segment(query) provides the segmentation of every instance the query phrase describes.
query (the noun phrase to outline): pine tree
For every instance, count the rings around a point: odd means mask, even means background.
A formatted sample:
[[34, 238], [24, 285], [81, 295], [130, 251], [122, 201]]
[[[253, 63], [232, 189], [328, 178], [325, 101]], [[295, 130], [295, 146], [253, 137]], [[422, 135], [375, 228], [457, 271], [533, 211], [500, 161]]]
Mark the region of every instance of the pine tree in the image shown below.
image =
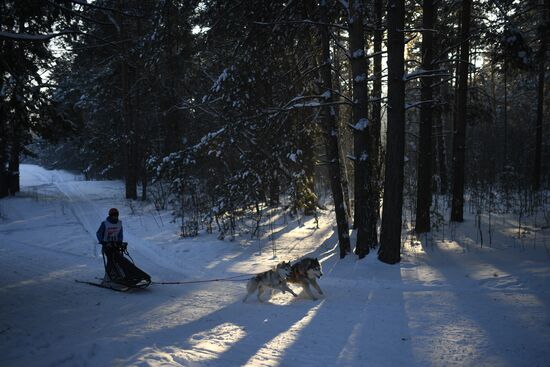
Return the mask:
[[458, 68], [457, 115], [455, 121], [453, 141], [453, 183], [451, 215], [451, 221], [459, 222], [463, 222], [465, 174], [466, 114], [467, 109], [468, 87], [468, 73], [470, 50], [470, 40], [471, 0], [463, 0], [462, 5], [460, 59], [458, 63]]
[[535, 154], [532, 181], [533, 190], [538, 191], [541, 186], [542, 143], [544, 112], [544, 97], [545, 81], [546, 57], [548, 46], [550, 27], [550, 0], [544, 0], [541, 13], [542, 13], [542, 24], [539, 28], [539, 36], [540, 42], [538, 58], [538, 75], [537, 98], [537, 110], [535, 142]]
[[[71, 24], [71, 18], [63, 14], [63, 8], [71, 8], [71, 1], [60, 1], [56, 3], [38, 2], [31, 5], [24, 1], [2, 0], [0, 4], [0, 22], [2, 29], [0, 36], [0, 103], [0, 130], [3, 134], [0, 138], [0, 198], [10, 193], [14, 194], [19, 191], [19, 166], [21, 156], [34, 154], [25, 147], [32, 141], [32, 133], [39, 134], [44, 125], [53, 122], [44, 116], [44, 111], [48, 111], [49, 102], [43, 90], [49, 86], [41, 77], [39, 71], [46, 68], [53, 57], [47, 42], [56, 37], [78, 33]], [[62, 29], [55, 33], [54, 29]]]
[[432, 189], [432, 171], [433, 151], [432, 147], [433, 93], [432, 86], [435, 78], [429, 75], [436, 73], [433, 63], [434, 49], [435, 18], [437, 13], [433, 0], [423, 0], [422, 43], [421, 51], [422, 55], [422, 69], [427, 75], [421, 77], [421, 101], [419, 139], [419, 151], [417, 177], [417, 196], [415, 230], [416, 233], [430, 232], [430, 212]]
[[335, 208], [339, 246], [340, 258], [344, 258], [351, 250], [349, 235], [349, 230], [345, 211], [342, 191], [340, 167], [338, 156], [339, 152], [337, 127], [335, 118], [336, 114], [335, 112], [336, 106], [332, 105], [333, 99], [333, 94], [331, 64], [327, 9], [327, 5], [326, 1], [322, 0], [318, 6], [320, 26], [320, 43], [321, 53], [319, 61], [322, 93], [323, 99], [322, 116], [326, 137], [327, 152], [329, 163], [329, 179]]
[[403, 1], [389, 0], [387, 7], [388, 41], [388, 119], [385, 178], [384, 183], [384, 193], [382, 223], [380, 239], [380, 246], [378, 256], [379, 260], [386, 263], [393, 264], [400, 262], [403, 191], [403, 179], [405, 132], [405, 118], [404, 53], [404, 22], [405, 10]]
[[375, 190], [376, 185], [375, 164], [370, 154], [373, 150], [373, 132], [368, 119], [368, 93], [367, 80], [368, 66], [365, 53], [364, 14], [365, 5], [362, 0], [348, 1], [349, 33], [349, 50], [353, 84], [352, 97], [352, 121], [350, 125], [354, 134], [355, 192], [354, 197], [355, 201], [354, 222], [357, 229], [357, 241], [355, 252], [361, 259], [369, 253], [369, 249], [375, 247], [377, 242], [376, 224], [372, 225], [368, 222], [373, 219], [371, 212], [375, 210], [373, 197], [377, 194]]

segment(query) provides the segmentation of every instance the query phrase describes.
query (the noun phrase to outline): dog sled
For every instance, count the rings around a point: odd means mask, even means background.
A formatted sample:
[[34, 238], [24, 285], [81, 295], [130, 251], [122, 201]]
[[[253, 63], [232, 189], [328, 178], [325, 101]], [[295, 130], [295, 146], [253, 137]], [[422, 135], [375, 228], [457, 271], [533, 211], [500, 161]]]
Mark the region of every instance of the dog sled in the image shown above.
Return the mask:
[[[276, 289], [291, 293], [294, 297], [298, 296], [288, 287], [287, 283], [293, 283], [300, 284], [309, 297], [313, 300], [318, 300], [310, 290], [309, 285], [314, 287], [320, 295], [324, 294], [316, 280], [322, 276], [321, 263], [315, 258], [304, 258], [293, 264], [286, 262], [281, 262], [273, 269], [256, 275], [252, 278], [242, 279], [254, 274], [241, 274], [223, 278], [181, 281], [155, 282], [155, 284], [167, 285], [186, 284], [223, 281], [247, 281], [247, 294], [243, 300], [244, 303], [250, 295], [258, 291], [258, 301], [262, 301], [261, 296], [266, 288]], [[103, 244], [102, 252], [105, 269], [105, 275], [101, 282], [75, 280], [76, 282], [113, 290], [123, 292], [134, 289], [143, 289], [152, 284], [151, 277], [136, 266], [128, 251], [126, 242], [109, 242]]]
[[141, 269], [137, 267], [128, 252], [126, 242], [108, 242], [103, 244], [102, 252], [105, 269], [105, 275], [101, 282], [97, 282], [77, 280], [75, 282], [87, 284], [112, 290], [124, 292], [133, 289], [142, 289], [148, 287], [151, 283], [151, 277]]

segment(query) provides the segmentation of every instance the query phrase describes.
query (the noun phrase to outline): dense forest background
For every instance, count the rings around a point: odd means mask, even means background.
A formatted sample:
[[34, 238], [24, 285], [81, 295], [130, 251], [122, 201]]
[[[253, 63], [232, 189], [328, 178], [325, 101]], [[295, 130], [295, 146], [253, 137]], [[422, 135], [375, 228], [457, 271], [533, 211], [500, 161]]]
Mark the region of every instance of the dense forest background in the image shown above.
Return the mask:
[[[83, 171], [88, 179], [125, 179], [126, 199], [148, 200], [160, 209], [172, 209], [184, 236], [197, 235], [200, 229], [218, 230], [222, 238], [242, 230], [243, 223], [257, 223], [247, 229], [256, 236], [261, 219], [283, 210], [295, 215], [313, 215], [324, 208], [326, 192], [333, 198], [341, 258], [353, 250], [361, 258], [377, 247], [379, 259], [390, 264], [400, 261], [401, 231], [409, 225], [418, 236], [445, 221], [462, 222], [465, 209], [477, 214], [500, 211], [517, 212], [520, 218], [549, 202], [548, 130], [547, 55], [550, 27], [550, 0], [373, 1], [216, 1], [35, 0], [0, 0], [0, 198], [19, 191], [19, 165], [22, 159], [37, 159], [43, 166]], [[357, 229], [357, 243], [350, 244], [349, 229]]]

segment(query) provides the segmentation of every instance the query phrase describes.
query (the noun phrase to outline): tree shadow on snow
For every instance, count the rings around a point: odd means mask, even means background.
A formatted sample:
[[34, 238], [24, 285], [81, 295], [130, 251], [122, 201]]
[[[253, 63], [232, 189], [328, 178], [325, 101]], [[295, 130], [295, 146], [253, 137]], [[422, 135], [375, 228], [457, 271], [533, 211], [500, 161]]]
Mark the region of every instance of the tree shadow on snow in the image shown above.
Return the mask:
[[[332, 251], [324, 252], [324, 276], [319, 282], [326, 296], [320, 301], [302, 300], [319, 306], [314, 309], [311, 319], [298, 331], [294, 342], [288, 346], [279, 365], [295, 365], [306, 364], [333, 366], [344, 365], [409, 365], [414, 359], [410, 341], [409, 321], [406, 314], [400, 266], [391, 266], [379, 263], [374, 259], [360, 261], [352, 254], [342, 260], [338, 259], [336, 247]], [[375, 257], [376, 253], [371, 253], [369, 257]], [[378, 273], [383, 267], [383, 274]]]
[[[461, 362], [471, 365], [487, 363], [494, 365], [544, 365], [550, 356], [547, 346], [550, 342], [550, 332], [546, 310], [550, 307], [550, 297], [540, 290], [544, 286], [532, 284], [533, 274], [520, 262], [521, 258], [506, 261], [503, 257], [513, 256], [515, 252], [499, 251], [487, 253], [471, 253], [464, 257], [465, 253], [470, 251], [447, 253], [444, 249], [434, 246], [428, 247], [425, 265], [434, 269], [441, 275], [448, 287], [438, 292], [436, 297], [427, 292], [415, 294], [409, 301], [412, 310], [430, 302], [431, 312], [422, 314], [417, 311], [410, 316], [416, 326], [415, 332], [422, 330], [421, 337], [435, 339], [445, 339], [445, 343], [439, 342], [432, 343], [445, 346], [447, 354], [443, 351], [436, 357], [441, 360], [455, 358], [452, 353], [469, 351]], [[432, 350], [426, 358], [434, 358]], [[468, 246], [462, 243], [456, 243], [462, 247]], [[540, 281], [545, 281], [543, 276]]]
[[134, 354], [128, 358], [116, 360], [122, 365], [127, 365], [148, 360], [154, 360], [166, 353], [170, 354], [173, 361], [185, 366], [191, 365], [228, 366], [245, 365], [254, 355], [259, 350], [280, 334], [287, 330], [307, 313], [309, 307], [295, 308], [292, 303], [286, 304], [280, 304], [269, 302], [259, 303], [254, 299], [245, 304], [240, 301], [225, 306], [192, 321], [173, 326], [169, 329], [164, 328], [146, 335], [147, 342], [133, 343]]

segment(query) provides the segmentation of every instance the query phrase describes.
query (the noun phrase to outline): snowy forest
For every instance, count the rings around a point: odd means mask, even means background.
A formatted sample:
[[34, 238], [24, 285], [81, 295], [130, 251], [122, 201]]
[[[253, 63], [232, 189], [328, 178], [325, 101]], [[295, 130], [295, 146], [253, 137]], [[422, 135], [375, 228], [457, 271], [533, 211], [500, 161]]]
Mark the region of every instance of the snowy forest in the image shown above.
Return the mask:
[[[380, 261], [398, 263], [403, 209], [407, 206], [416, 233], [426, 233], [437, 219], [462, 222], [466, 194], [477, 212], [494, 210], [497, 202], [510, 209], [523, 197], [522, 210], [531, 211], [549, 199], [539, 191], [548, 185], [545, 144], [545, 65], [548, 36], [548, 1], [429, 1], [419, 2], [348, 1], [280, 1], [166, 1], [2, 1], [2, 100], [0, 126], [2, 133], [0, 196], [18, 192], [20, 159], [32, 158], [49, 167], [77, 170], [90, 179], [124, 178], [126, 199], [152, 200], [162, 209], [169, 207], [181, 221], [181, 234], [189, 237], [214, 224], [222, 236], [237, 231], [240, 216], [262, 217], [264, 208], [281, 204], [310, 216], [317, 211], [321, 194], [330, 190], [335, 209], [342, 258], [354, 248], [360, 259], [379, 246]], [[451, 207], [450, 218], [433, 206], [432, 195], [440, 195]], [[357, 232], [357, 243], [350, 244], [348, 222]], [[376, 229], [381, 215], [380, 241]]]
[[[260, 272], [279, 261], [318, 255], [333, 272], [318, 281], [328, 285], [325, 305], [344, 282], [361, 279], [365, 298], [376, 278], [408, 280], [408, 265], [416, 269], [414, 287], [443, 287], [442, 294], [455, 286], [506, 293], [526, 289], [523, 281], [494, 283], [503, 275], [529, 278], [535, 300], [520, 312], [497, 307], [496, 314], [507, 316], [532, 312], [532, 324], [490, 322], [494, 296], [480, 306], [485, 314], [473, 318], [499, 342], [483, 344], [481, 337], [468, 334], [480, 349], [461, 350], [459, 340], [450, 338], [440, 355], [432, 349], [433, 336], [450, 337], [441, 331], [447, 322], [457, 322], [456, 330], [478, 330], [445, 310], [441, 320], [427, 320], [420, 310], [403, 323], [394, 317], [413, 306], [433, 307], [433, 301], [398, 299], [402, 308], [394, 313], [378, 304], [374, 310], [396, 320], [398, 326], [376, 325], [372, 336], [354, 311], [334, 331], [337, 338], [352, 335], [352, 326], [372, 347], [394, 330], [399, 336], [373, 357], [351, 351], [349, 360], [342, 354], [350, 344], [314, 346], [322, 353], [301, 365], [542, 366], [550, 357], [550, 0], [0, 0], [0, 268], [13, 269], [13, 284], [0, 289], [0, 298], [9, 295], [24, 281], [10, 263], [28, 258], [15, 249], [16, 242], [30, 246], [32, 255], [42, 235], [31, 231], [26, 239], [15, 233], [25, 209], [40, 215], [49, 204], [63, 218], [71, 212], [95, 242], [95, 231], [107, 208], [115, 205], [124, 213], [125, 233], [131, 233], [137, 261], [158, 269], [153, 278], [174, 279], [166, 269], [188, 269], [180, 275], [210, 278]], [[276, 340], [275, 349], [297, 341], [283, 332], [304, 329], [312, 336], [333, 325], [328, 316], [315, 323], [315, 312], [323, 313], [303, 302], [277, 326], [282, 330], [259, 331], [251, 320], [236, 329], [243, 304], [228, 304], [213, 320], [231, 320], [204, 331], [204, 315], [186, 314], [177, 321], [198, 316], [181, 346], [175, 337], [174, 314], [159, 316], [165, 326], [151, 326], [160, 340], [131, 342], [126, 354], [118, 355], [108, 340], [89, 350], [80, 346], [59, 360], [68, 341], [55, 348], [55, 336], [49, 336], [44, 361], [0, 349], [0, 365], [293, 366], [308, 347], [295, 347], [281, 356], [250, 354]], [[449, 265], [442, 249], [452, 243], [453, 257], [477, 249], [471, 260], [456, 260], [457, 267], [475, 263], [477, 271], [464, 274], [452, 265], [447, 275], [456, 285], [436, 277], [425, 265]], [[0, 317], [0, 344], [27, 345], [23, 331], [16, 331], [8, 317]], [[212, 274], [198, 264], [219, 258], [238, 264], [232, 251], [249, 251], [252, 258], [239, 267], [224, 266]], [[101, 258], [94, 242], [84, 255], [72, 244], [62, 247], [69, 254], [78, 254], [84, 267]], [[153, 310], [172, 299], [192, 293], [148, 294], [146, 303]], [[356, 311], [372, 299], [360, 298], [347, 305], [322, 306], [341, 316], [348, 306]], [[1, 313], [18, 317], [19, 296], [0, 302]], [[502, 256], [494, 269], [487, 265], [499, 245], [512, 248], [513, 255]], [[255, 312], [258, 324], [279, 316], [277, 310]], [[392, 355], [391, 344], [416, 341], [405, 353]], [[206, 340], [216, 335], [218, 349], [209, 345], [201, 351], [194, 337]], [[525, 339], [524, 351], [513, 351], [513, 341], [503, 335]], [[470, 292], [462, 305], [465, 310], [479, 306]], [[243, 297], [243, 290], [231, 284], [226, 297]], [[429, 335], [417, 325], [431, 324], [442, 327]], [[334, 257], [322, 259], [332, 238]], [[272, 304], [289, 307], [278, 293]], [[82, 179], [69, 185], [65, 172]], [[144, 230], [150, 226], [163, 234], [156, 237]], [[28, 320], [20, 330], [43, 322]], [[231, 334], [240, 348], [230, 348]], [[527, 256], [526, 262], [512, 260], [514, 256]], [[248, 335], [260, 335], [258, 346]], [[81, 234], [62, 232], [69, 239]], [[91, 330], [85, 337], [98, 340]]]

